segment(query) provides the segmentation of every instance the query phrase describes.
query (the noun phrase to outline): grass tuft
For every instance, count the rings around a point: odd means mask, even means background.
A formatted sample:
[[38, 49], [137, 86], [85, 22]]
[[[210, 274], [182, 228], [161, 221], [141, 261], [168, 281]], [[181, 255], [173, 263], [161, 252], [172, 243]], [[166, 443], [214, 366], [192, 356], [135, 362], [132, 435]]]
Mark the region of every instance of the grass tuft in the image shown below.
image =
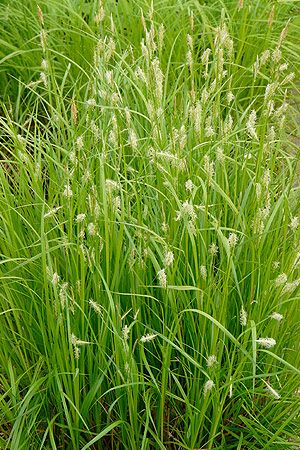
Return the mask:
[[298, 90], [299, 10], [295, 2], [256, 0], [218, 0], [210, 2], [163, 0], [121, 0], [113, 2], [71, 0], [32, 1], [3, 1], [0, 7], [0, 125], [0, 447], [4, 449], [112, 449], [116, 450], [271, 449], [298, 448], [300, 367], [299, 338], [300, 235], [299, 216], [299, 131]]

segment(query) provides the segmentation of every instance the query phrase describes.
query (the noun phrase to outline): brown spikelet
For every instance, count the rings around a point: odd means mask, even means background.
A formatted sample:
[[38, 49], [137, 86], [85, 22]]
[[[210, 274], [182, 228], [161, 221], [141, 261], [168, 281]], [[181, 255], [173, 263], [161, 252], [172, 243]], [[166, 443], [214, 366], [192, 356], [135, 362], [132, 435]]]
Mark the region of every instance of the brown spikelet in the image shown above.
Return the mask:
[[279, 46], [280, 47], [285, 39], [288, 32], [288, 28], [290, 20], [290, 18], [281, 32], [279, 39], [278, 47]]
[[104, 19], [105, 17], [105, 12], [102, 0], [99, 0], [98, 11], [94, 19], [95, 23], [99, 25]]
[[71, 116], [74, 123], [77, 124], [78, 118], [78, 112], [76, 104], [74, 99], [72, 99], [71, 102]]
[[268, 22], [268, 27], [271, 28], [272, 26], [275, 14], [275, 6], [273, 5], [269, 15]]
[[191, 11], [189, 19], [190, 19], [190, 26], [192, 33], [194, 30], [194, 18], [193, 11]]
[[143, 12], [141, 12], [141, 20], [145, 33], [147, 30], [147, 28]]
[[42, 10], [39, 5], [38, 7], [37, 5], [37, 9], [38, 19], [41, 25], [44, 26], [44, 18]]

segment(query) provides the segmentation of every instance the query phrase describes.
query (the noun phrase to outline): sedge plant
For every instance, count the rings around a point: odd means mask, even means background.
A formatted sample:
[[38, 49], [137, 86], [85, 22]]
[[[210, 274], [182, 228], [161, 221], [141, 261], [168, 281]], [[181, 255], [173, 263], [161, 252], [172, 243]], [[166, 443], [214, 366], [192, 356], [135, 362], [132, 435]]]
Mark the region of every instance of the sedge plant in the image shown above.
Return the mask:
[[175, 0], [101, 2], [76, 0], [24, 1], [12, 1], [1, 4], [1, 65], [0, 268], [0, 447], [4, 449], [112, 449], [116, 450], [269, 449], [299, 448], [299, 399], [299, 318], [300, 252], [297, 116], [297, 18], [295, 5], [287, 2], [220, 0], [207, 3]]

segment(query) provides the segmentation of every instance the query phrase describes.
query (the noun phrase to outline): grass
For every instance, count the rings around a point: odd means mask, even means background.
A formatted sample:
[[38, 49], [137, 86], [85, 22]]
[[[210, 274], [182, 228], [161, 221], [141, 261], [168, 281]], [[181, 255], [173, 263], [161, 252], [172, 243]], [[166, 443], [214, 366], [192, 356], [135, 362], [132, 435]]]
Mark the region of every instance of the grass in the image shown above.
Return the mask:
[[299, 403], [300, 368], [299, 339], [300, 232], [299, 219], [297, 78], [292, 75], [299, 72], [299, 19], [297, 2], [238, 1], [224, 0], [208, 2], [169, 0], [104, 2], [74, 0], [22, 1], [1, 2], [0, 79], [1, 92], [0, 241], [0, 447], [4, 449], [113, 449], [117, 450], [246, 449], [291, 449], [300, 446]]

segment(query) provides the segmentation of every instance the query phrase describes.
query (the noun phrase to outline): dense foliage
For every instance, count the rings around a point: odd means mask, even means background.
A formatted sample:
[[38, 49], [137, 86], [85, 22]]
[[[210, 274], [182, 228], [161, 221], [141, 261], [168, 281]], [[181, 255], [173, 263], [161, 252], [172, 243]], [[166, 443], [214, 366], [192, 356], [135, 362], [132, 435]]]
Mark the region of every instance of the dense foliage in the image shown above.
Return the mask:
[[299, 336], [300, 236], [299, 217], [297, 79], [299, 52], [299, 16], [294, 2], [231, 0], [208, 2], [171, 0], [139, 1], [53, 0], [47, 1], [13, 0], [0, 5], [0, 84], [1, 88], [0, 179], [0, 447], [4, 449], [113, 449], [117, 450], [268, 449], [300, 448], [299, 400], [300, 370]]

